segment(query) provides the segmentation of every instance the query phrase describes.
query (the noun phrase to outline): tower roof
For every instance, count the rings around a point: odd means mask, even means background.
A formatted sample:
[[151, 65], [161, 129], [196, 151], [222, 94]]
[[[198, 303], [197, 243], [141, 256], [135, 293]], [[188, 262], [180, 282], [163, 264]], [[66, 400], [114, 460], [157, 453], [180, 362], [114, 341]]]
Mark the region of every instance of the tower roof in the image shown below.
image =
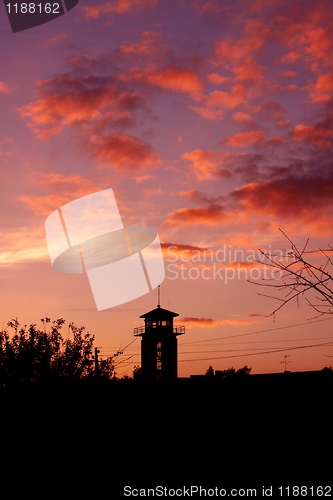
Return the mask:
[[156, 318], [160, 319], [165, 318], [172, 318], [178, 316], [179, 316], [179, 314], [165, 309], [161, 307], [158, 307], [140, 316], [140, 318]]

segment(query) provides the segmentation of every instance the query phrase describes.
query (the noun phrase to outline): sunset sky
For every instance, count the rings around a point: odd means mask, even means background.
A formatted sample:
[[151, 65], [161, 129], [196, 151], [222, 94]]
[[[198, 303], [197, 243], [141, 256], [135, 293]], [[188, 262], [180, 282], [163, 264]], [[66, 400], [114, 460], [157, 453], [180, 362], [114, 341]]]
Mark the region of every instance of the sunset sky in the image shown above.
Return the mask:
[[[21, 324], [35, 323], [41, 328], [41, 317], [64, 318], [94, 334], [103, 358], [133, 341], [133, 328], [142, 324], [139, 316], [157, 306], [157, 290], [128, 303], [98, 313], [86, 275], [64, 274], [52, 270], [45, 237], [45, 219], [50, 213], [70, 201], [106, 188], [113, 188], [124, 225], [145, 225], [157, 229], [164, 250], [166, 277], [161, 286], [161, 305], [179, 313], [179, 324], [186, 326], [186, 334], [179, 338], [179, 376], [204, 373], [210, 364], [216, 369], [251, 367], [253, 373], [283, 371], [284, 355], [288, 355], [288, 369], [295, 371], [320, 369], [333, 364], [333, 344], [332, 321], [312, 322], [316, 313], [303, 301], [289, 304], [273, 318], [267, 317], [278, 304], [275, 300], [257, 295], [264, 290], [245, 280], [254, 265], [246, 259], [259, 249], [282, 252], [291, 247], [279, 228], [301, 247], [309, 237], [309, 250], [329, 247], [333, 242], [333, 3], [325, 0], [209, 0], [82, 0], [72, 11], [48, 24], [12, 34], [3, 2], [0, 6], [0, 100], [1, 230], [0, 266], [2, 326], [16, 316]], [[140, 339], [136, 339], [127, 352], [135, 357], [119, 366], [118, 375], [131, 374], [134, 366], [140, 363]], [[227, 282], [220, 278], [228, 267], [231, 277], [241, 259], [244, 269]], [[216, 255], [232, 257], [217, 263], [222, 273], [216, 275]], [[312, 349], [303, 346], [332, 342]], [[262, 267], [252, 275], [256, 280]], [[182, 255], [187, 261], [174, 260]]]

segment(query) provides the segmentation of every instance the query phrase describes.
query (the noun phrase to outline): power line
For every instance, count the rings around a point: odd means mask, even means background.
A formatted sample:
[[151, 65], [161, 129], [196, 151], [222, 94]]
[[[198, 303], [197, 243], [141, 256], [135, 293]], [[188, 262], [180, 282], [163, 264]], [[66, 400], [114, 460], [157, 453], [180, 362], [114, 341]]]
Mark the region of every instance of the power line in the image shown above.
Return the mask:
[[179, 362], [203, 361], [210, 360], [230, 358], [242, 357], [258, 355], [275, 353], [278, 352], [282, 352], [300, 349], [310, 348], [328, 345], [333, 345], [333, 340], [332, 342], [315, 344], [310, 345], [290, 347], [288, 348], [283, 348], [261, 352], [249, 353], [250, 354], [244, 353], [246, 354], [232, 355], [225, 356], [206, 358], [195, 358], [184, 360], [179, 360]]
[[[223, 352], [230, 352], [255, 351], [268, 349], [266, 347], [258, 348], [252, 348], [230, 349], [217, 350], [215, 349], [211, 350], [207, 350], [185, 351], [179, 350], [177, 354], [198, 354], [216, 352], [214, 353]], [[220, 346], [227, 345], [231, 345], [235, 344], [239, 346], [243, 344], [250, 343], [261, 343], [265, 344], [267, 342], [296, 342], [302, 340], [308, 340], [333, 339], [333, 337], [320, 337], [318, 338], [294, 339], [288, 339], [277, 341], [274, 340], [270, 341], [259, 341], [240, 343], [232, 342], [234, 343], [219, 344], [215, 344]], [[140, 353], [134, 353], [128, 352], [127, 354], [132, 357], [136, 356], [140, 356]], [[276, 346], [276, 348], [283, 350], [288, 350], [290, 347]], [[300, 346], [292, 346], [296, 348]], [[103, 356], [107, 356], [104, 353]]]
[[[300, 326], [326, 321], [333, 320], [333, 318], [325, 318], [327, 319], [309, 321], [292, 325], [288, 325], [280, 327], [252, 332], [221, 337], [215, 337], [211, 339], [206, 339], [195, 341], [180, 343], [179, 346], [184, 346], [199, 343], [203, 343], [210, 342], [216, 340], [222, 340], [263, 333], [285, 329]], [[245, 343], [256, 343], [275, 342], [279, 342], [279, 340], [265, 340], [261, 341], [254, 341], [242, 342]], [[119, 349], [119, 347], [109, 346], [104, 346], [106, 347], [99, 346], [99, 349]], [[138, 339], [136, 338], [121, 350], [125, 349], [135, 342]], [[141, 350], [140, 346], [134, 347], [131, 348], [133, 349]], [[294, 341], [291, 339], [286, 339], [285, 342]], [[313, 340], [311, 339], [297, 339], [300, 340]], [[333, 337], [320, 337], [324, 339]], [[106, 355], [105, 351], [102, 355]], [[215, 345], [221, 345], [220, 343]], [[206, 345], [212, 345], [211, 343]]]
[[[235, 352], [239, 352], [258, 351], [256, 352], [262, 351], [268, 349], [265, 347], [261, 348], [253, 348], [245, 349], [247, 348], [237, 349], [216, 350], [192, 351], [187, 351], [179, 352], [179, 354], [195, 354], [210, 353], [214, 353]], [[303, 348], [303, 346], [293, 346], [292, 348], [288, 347], [284, 347], [280, 346], [278, 349], [283, 351], [292, 349], [293, 348]], [[271, 353], [274, 350], [270, 350]], [[333, 340], [331, 343], [333, 344]]]
[[[333, 339], [333, 336], [328, 336], [330, 337], [319, 337], [292, 339], [286, 339], [264, 340], [251, 341], [235, 342], [222, 342], [214, 344], [210, 343], [204, 344], [203, 345], [211, 346], [216, 345], [216, 346], [231, 345], [257, 344], [273, 343], [290, 342], [307, 341], [329, 339]], [[184, 345], [184, 346], [188, 344], [185, 343], [184, 344], [180, 344], [180, 347]]]
[[[206, 345], [210, 347], [214, 345], [219, 346], [237, 345], [254, 344], [278, 343], [289, 342], [309, 341], [316, 340], [324, 340], [333, 339], [333, 336], [327, 336], [323, 337], [318, 337], [290, 339], [281, 339], [252, 341], [234, 342], [220, 342], [215, 344], [209, 343], [200, 345]], [[126, 354], [139, 355], [141, 352], [136, 352], [131, 350]], [[113, 353], [115, 352], [110, 350], [102, 353], [102, 356], [106, 356], [109, 353]], [[178, 345], [180, 349], [185, 346], [191, 343], [183, 343]], [[138, 351], [142, 350], [140, 346], [134, 347], [131, 349]], [[198, 352], [204, 352], [202, 351], [195, 351]], [[102, 349], [107, 349], [105, 348], [99, 348]], [[183, 352], [181, 350], [179, 352]]]
[[332, 318], [328, 318], [320, 320], [308, 321], [309, 322], [300, 323], [292, 325], [288, 325], [276, 328], [269, 329], [252, 332], [221, 337], [216, 337], [211, 339], [207, 339], [195, 341], [190, 342], [182, 343], [182, 345], [188, 345], [196, 343], [209, 342], [215, 340], [222, 340], [226, 339], [239, 337], [263, 333], [285, 329], [291, 328], [299, 326], [302, 326], [315, 323], [333, 320], [333, 316]]

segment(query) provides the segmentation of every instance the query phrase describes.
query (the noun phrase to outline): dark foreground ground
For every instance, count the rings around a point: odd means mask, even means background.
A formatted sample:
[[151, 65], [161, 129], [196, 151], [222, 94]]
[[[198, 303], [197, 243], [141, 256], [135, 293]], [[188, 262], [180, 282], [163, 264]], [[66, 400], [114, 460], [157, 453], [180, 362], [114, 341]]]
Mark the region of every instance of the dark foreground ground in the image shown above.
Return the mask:
[[[93, 484], [92, 497], [101, 496], [117, 499], [124, 498], [124, 485], [139, 489], [158, 486], [176, 488], [194, 485], [210, 488], [244, 488], [258, 487], [257, 496], [262, 498], [262, 487], [331, 485], [332, 477], [333, 373], [327, 370], [305, 374], [251, 375], [226, 379], [203, 377], [179, 379], [177, 396], [172, 398], [142, 399], [139, 384], [130, 379], [125, 382], [95, 380], [73, 384], [67, 383], [0, 392], [2, 443], [2, 457], [11, 470], [26, 471], [32, 467], [34, 473], [28, 475], [27, 483], [39, 489], [41, 477], [48, 485], [44, 498], [49, 498], [50, 491], [60, 485], [72, 498], [86, 498], [89, 483]], [[86, 494], [79, 494], [81, 487]]]

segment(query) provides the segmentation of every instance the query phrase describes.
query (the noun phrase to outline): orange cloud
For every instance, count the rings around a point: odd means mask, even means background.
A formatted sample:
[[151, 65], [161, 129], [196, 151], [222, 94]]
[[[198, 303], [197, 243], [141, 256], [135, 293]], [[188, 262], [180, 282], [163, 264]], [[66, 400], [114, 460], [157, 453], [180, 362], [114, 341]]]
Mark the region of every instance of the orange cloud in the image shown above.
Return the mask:
[[248, 35], [235, 42], [223, 40], [216, 44], [216, 53], [222, 66], [229, 70], [233, 74], [233, 78], [227, 77], [223, 77], [216, 73], [209, 74], [207, 78], [210, 82], [217, 85], [231, 82], [234, 84], [228, 92], [216, 90], [212, 92], [205, 98], [203, 106], [195, 108], [189, 108], [200, 114], [205, 118], [214, 120], [223, 117], [223, 109], [234, 109], [241, 105], [246, 105], [249, 99], [256, 97], [264, 92], [273, 91], [279, 86], [272, 84], [264, 79], [264, 75], [265, 67], [260, 67], [253, 55], [263, 49], [269, 34], [269, 29], [261, 22], [254, 20], [247, 20], [245, 24], [245, 31]]
[[190, 166], [194, 171], [199, 180], [210, 179], [215, 177], [230, 178], [232, 175], [227, 167], [234, 164], [247, 156], [247, 153], [241, 153], [219, 152], [211, 150], [200, 150], [198, 149], [191, 152], [183, 153], [181, 157], [192, 162]]
[[217, 4], [217, 0], [209, 0], [211, 1], [207, 1], [205, 4], [204, 3], [200, 9], [199, 15], [202, 16], [209, 16], [213, 15], [215, 17], [229, 10], [229, 7], [221, 7], [221, 6]]
[[[95, 131], [101, 132], [107, 125], [125, 125], [133, 123], [135, 119], [132, 113], [144, 106], [146, 97], [134, 92], [122, 91], [115, 85], [109, 85], [109, 78], [100, 78], [89, 75], [83, 78], [71, 78], [64, 75], [60, 75], [50, 80], [42, 80], [37, 83], [39, 93], [42, 97], [38, 100], [22, 107], [17, 110], [21, 118], [28, 119], [28, 125], [39, 139], [48, 139], [54, 135], [60, 133], [65, 126], [92, 126]], [[123, 82], [116, 84], [123, 86]]]
[[165, 242], [160, 244], [165, 258], [175, 257], [176, 256], [183, 259], [192, 260], [192, 258], [197, 257], [201, 255], [207, 255], [207, 251], [211, 256], [215, 253], [208, 249], [192, 245], [187, 245], [176, 243]]
[[331, 223], [333, 212], [333, 175], [325, 176], [315, 173], [311, 176], [302, 178], [291, 176], [271, 181], [267, 181], [262, 183], [255, 182], [234, 190], [229, 197], [236, 203], [237, 211], [242, 211], [262, 217], [287, 223], [293, 226], [293, 231], [299, 230], [301, 225], [314, 234], [326, 234], [326, 232], [331, 230]]
[[50, 212], [75, 199], [95, 192], [99, 189], [82, 175], [78, 174], [67, 175], [51, 173], [49, 174], [34, 174], [33, 179], [39, 184], [52, 193], [48, 195], [39, 197], [37, 196], [23, 196], [20, 198], [34, 213], [47, 216]]
[[[333, 41], [332, 43], [333, 26], [329, 25], [328, 27], [324, 29], [320, 27], [314, 27], [303, 32], [297, 44], [302, 47], [303, 53], [307, 61], [311, 63], [316, 62], [325, 65], [332, 63], [332, 57]], [[315, 65], [315, 70], [317, 67]]]
[[183, 318], [177, 319], [177, 323], [184, 324], [188, 327], [192, 327], [211, 328], [221, 325], [231, 325], [235, 326], [240, 325], [248, 325], [253, 323], [253, 321], [237, 319], [231, 319], [219, 320], [208, 318], [204, 318], [187, 317]]
[[247, 20], [245, 29], [249, 34], [252, 30], [252, 33], [240, 39], [236, 42], [229, 42], [225, 40], [218, 42], [216, 46], [216, 52], [218, 56], [223, 63], [232, 63], [232, 69], [236, 68], [234, 65], [237, 60], [240, 60], [250, 56], [253, 51], [257, 51], [263, 48], [270, 31], [268, 27], [256, 20]]
[[154, 65], [149, 65], [148, 67], [142, 70], [137, 68], [131, 68], [126, 76], [124, 73], [121, 78], [125, 80], [141, 80], [151, 85], [155, 85], [163, 89], [175, 92], [186, 93], [190, 95], [191, 97], [201, 99], [201, 94], [203, 90], [203, 86], [194, 72], [185, 68], [177, 66], [174, 66], [163, 69], [161, 69]]
[[208, 327], [212, 328], [220, 324], [220, 320], [217, 320], [209, 318], [201, 318], [189, 317], [185, 317], [177, 320], [178, 323], [181, 323], [186, 325], [190, 327], [197, 326], [205, 328]]
[[189, 109], [200, 115], [205, 119], [214, 121], [222, 119], [225, 113], [223, 109], [217, 109], [219, 110], [209, 108], [204, 106], [199, 107], [197, 106], [193, 106], [189, 105], [188, 108]]
[[291, 124], [290, 120], [282, 120], [277, 123], [282, 127], [286, 127], [290, 125]]
[[151, 178], [153, 178], [153, 176], [148, 174], [147, 175], [143, 175], [136, 178], [136, 182], [140, 183], [145, 181]]
[[236, 93], [233, 91], [230, 95], [226, 92], [215, 90], [209, 94], [208, 98], [206, 102], [206, 106], [213, 108], [220, 107], [224, 109], [233, 109], [241, 104], [245, 103], [243, 96], [239, 95], [232, 95]]
[[195, 150], [189, 153], [184, 153], [180, 156], [184, 159], [192, 161], [192, 168], [194, 169], [199, 180], [208, 179], [212, 177], [215, 170], [220, 163], [220, 161], [217, 157], [216, 152], [212, 151]]
[[115, 14], [122, 14], [135, 11], [135, 10], [142, 9], [150, 7], [154, 7], [158, 2], [158, 0], [120, 0], [112, 2], [107, 2], [103, 4], [96, 6], [85, 6], [81, 7], [86, 18], [87, 19], [93, 19], [97, 20], [99, 18], [104, 14], [114, 13]]
[[279, 136], [274, 136], [270, 138], [269, 138], [267, 142], [272, 144], [279, 145], [283, 144], [285, 141], [285, 139], [283, 137]]
[[190, 70], [182, 68], [171, 68], [147, 76], [146, 80], [148, 83], [156, 85], [166, 90], [170, 90], [176, 92], [187, 93], [191, 95], [194, 95], [202, 92], [203, 89], [202, 85], [196, 75]]
[[224, 138], [220, 142], [221, 145], [228, 145], [232, 146], [236, 148], [242, 148], [254, 143], [258, 144], [262, 143], [266, 135], [263, 131], [250, 131], [246, 132], [243, 132], [236, 134], [233, 136]]
[[211, 83], [216, 85], [220, 85], [232, 82], [232, 79], [229, 77], [223, 77], [216, 73], [212, 73], [207, 75], [207, 80]]
[[138, 43], [134, 43], [127, 45], [121, 45], [120, 48], [121, 52], [128, 54], [142, 55], [146, 56], [157, 53], [161, 48], [165, 51], [169, 50], [166, 45], [162, 45], [160, 39], [160, 34], [152, 31], [146, 31], [141, 34], [141, 41]]
[[333, 130], [330, 128], [321, 128], [313, 126], [307, 126], [303, 123], [298, 125], [293, 129], [292, 134], [293, 139], [298, 142], [307, 141], [312, 143], [319, 148], [323, 148], [328, 147], [332, 144], [331, 140], [330, 140], [333, 134]]
[[284, 87], [280, 87], [280, 90], [284, 92], [297, 91], [299, 90], [297, 89], [299, 89], [297, 85], [293, 84], [294, 85], [288, 85]]
[[241, 112], [237, 112], [233, 114], [233, 117], [235, 121], [243, 122], [247, 122], [252, 120], [251, 116], [247, 113]]
[[38, 224], [37, 228], [33, 227], [24, 226], [11, 231], [0, 232], [0, 236], [2, 241], [2, 245], [0, 251], [0, 266], [3, 267], [31, 262], [39, 262], [46, 259], [49, 260], [49, 255], [45, 235], [45, 231], [41, 224]]
[[152, 147], [143, 141], [132, 135], [113, 133], [103, 136], [97, 135], [93, 135], [89, 137], [85, 146], [100, 162], [100, 167], [104, 166], [108, 166], [127, 171], [141, 169], [156, 168], [160, 161], [159, 156], [153, 151]]
[[185, 226], [196, 225], [215, 226], [219, 225], [227, 220], [228, 216], [225, 212], [225, 206], [221, 204], [222, 205], [211, 205], [207, 207], [186, 208], [182, 208], [173, 212], [169, 214], [169, 218], [165, 222], [164, 224], [169, 227]]
[[102, 112], [110, 108], [115, 102], [118, 93], [117, 89], [113, 86], [92, 89], [86, 88], [79, 82], [60, 75], [52, 82], [46, 80], [38, 82], [39, 88], [47, 88], [50, 84], [56, 87], [59, 86], [59, 92], [17, 109], [20, 117], [29, 119], [28, 123], [39, 139], [46, 139], [55, 134], [59, 133], [63, 127], [93, 120], [99, 116]]
[[246, 82], [249, 84], [260, 86], [260, 85], [264, 78], [263, 73], [264, 68], [260, 68], [257, 62], [252, 58], [247, 58], [240, 63], [234, 65], [232, 70], [235, 75], [235, 81]]
[[[270, 23], [273, 36], [290, 50], [282, 56], [281, 61], [290, 64], [294, 64], [299, 61], [304, 62], [310, 70], [315, 72], [320, 71], [320, 67], [326, 67], [331, 65], [333, 60], [332, 55], [333, 44], [332, 40], [333, 26], [331, 23], [332, 17], [328, 9], [315, 5], [311, 2], [301, 10], [299, 5], [296, 3], [284, 13], [281, 13], [274, 16]], [[327, 24], [325, 28], [322, 26], [323, 22]]]
[[67, 34], [59, 34], [47, 40], [46, 44], [45, 49], [48, 49], [54, 47], [57, 43], [62, 41], [66, 39], [67, 38]]
[[293, 64], [303, 57], [302, 56], [302, 55], [294, 51], [291, 51], [283, 56], [282, 55], [281, 61], [289, 64]]
[[297, 73], [294, 71], [284, 71], [280, 73], [279, 72], [279, 76], [283, 78], [293, 78], [297, 76]]
[[228, 263], [227, 268], [231, 268], [240, 272], [244, 272], [251, 269], [256, 268], [264, 267], [263, 264], [258, 264], [257, 262], [251, 261], [233, 261]]
[[9, 87], [3, 82], [0, 82], [0, 93], [9, 93], [10, 91]]
[[248, 92], [244, 85], [234, 85], [229, 93], [218, 90], [213, 91], [206, 96], [204, 100], [203, 106], [189, 106], [189, 109], [199, 114], [205, 119], [216, 120], [221, 119], [224, 115], [224, 111], [228, 109], [234, 109], [240, 105], [246, 104], [244, 97]]
[[257, 0], [253, 1], [249, 2], [247, 6], [250, 12], [260, 12], [266, 7], [274, 7], [279, 6], [284, 4], [284, 0]]
[[263, 50], [271, 34], [269, 26], [260, 20], [256, 19], [247, 19], [244, 24], [244, 30], [245, 36], [237, 40], [222, 40], [216, 44], [216, 53], [222, 66], [230, 70], [234, 75], [233, 82], [243, 84], [246, 91], [242, 97], [246, 100], [261, 93], [262, 86], [267, 87], [268, 83], [264, 78], [265, 67], [260, 67], [255, 57]]
[[310, 90], [310, 102], [315, 103], [319, 103], [328, 101], [332, 99], [333, 91], [333, 76], [332, 72], [327, 74], [319, 74], [316, 84], [311, 84], [303, 87], [302, 90]]

